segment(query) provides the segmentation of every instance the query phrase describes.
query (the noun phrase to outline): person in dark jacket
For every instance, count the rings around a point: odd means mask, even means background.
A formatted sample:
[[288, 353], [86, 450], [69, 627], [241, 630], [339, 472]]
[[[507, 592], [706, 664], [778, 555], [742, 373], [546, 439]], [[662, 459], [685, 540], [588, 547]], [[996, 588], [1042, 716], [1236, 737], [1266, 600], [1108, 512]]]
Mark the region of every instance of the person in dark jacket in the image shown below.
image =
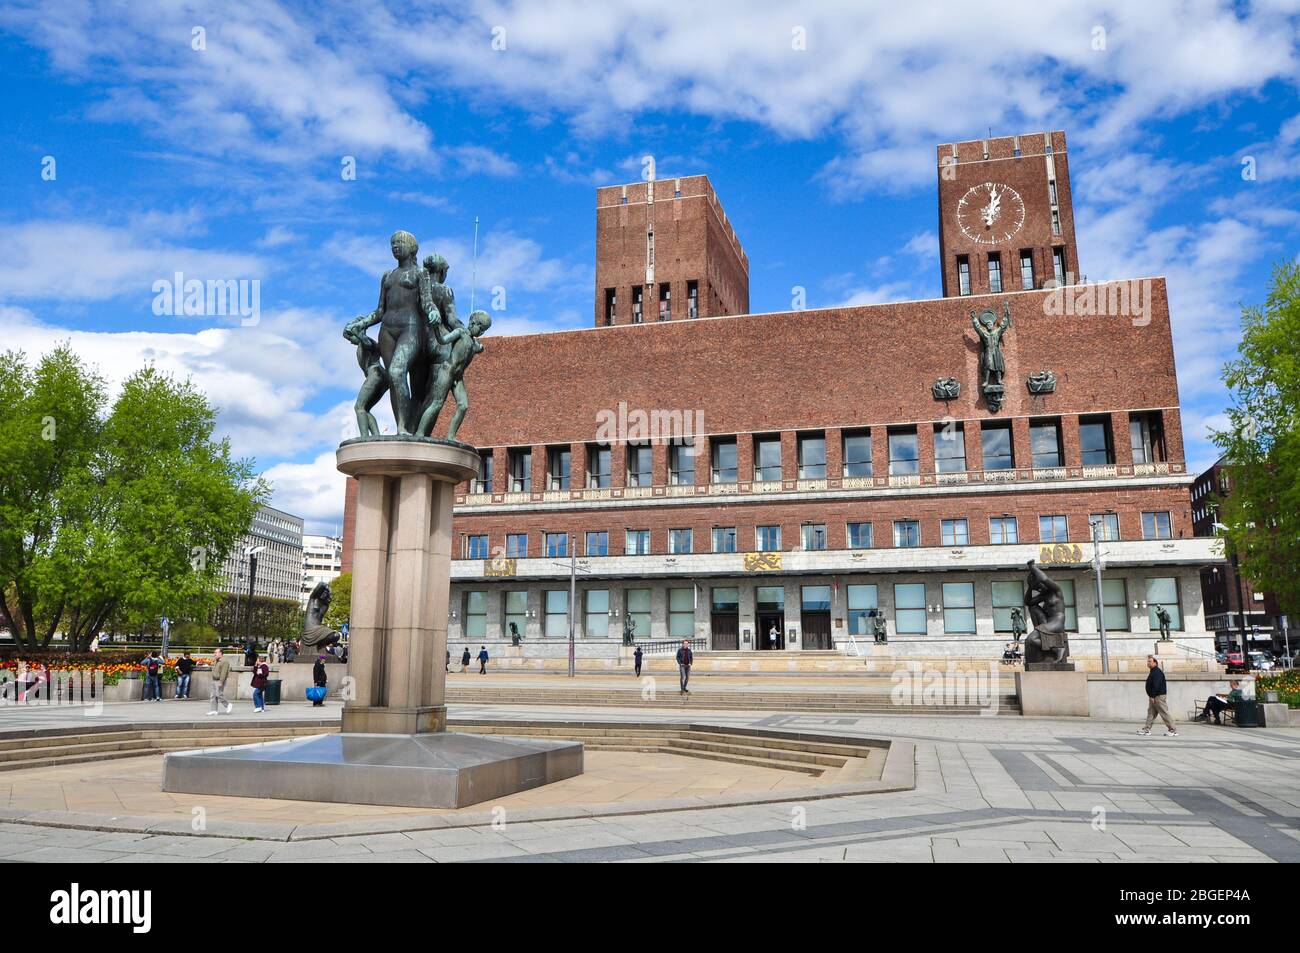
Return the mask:
[[[321, 654], [313, 665], [313, 681], [315, 686], [324, 688], [327, 687], [326, 656]], [[323, 707], [323, 699], [313, 701], [313, 707]]]
[[1158, 714], [1167, 727], [1167, 737], [1177, 737], [1178, 733], [1170, 715], [1167, 704], [1167, 687], [1165, 675], [1154, 655], [1147, 655], [1148, 674], [1145, 685], [1148, 702], [1148, 710], [1144, 727], [1137, 732], [1141, 735], [1149, 735], [1154, 720]]
[[487, 651], [485, 646], [481, 646], [477, 658], [480, 665], [480, 674], [486, 674], [486, 666], [489, 659], [489, 654]]
[[145, 675], [144, 693], [143, 701], [161, 701], [161, 673], [164, 664], [158, 650], [154, 650], [144, 660], [142, 664]]
[[251, 684], [253, 696], [253, 712], [262, 713], [265, 709], [264, 691], [268, 682], [270, 671], [264, 656], [255, 659]]
[[643, 655], [641, 646], [637, 646], [633, 654], [634, 668], [634, 673], [637, 678], [641, 675]]
[[469, 668], [471, 657], [469, 647], [465, 645], [461, 660], [461, 670], [462, 674], [467, 673]]
[[180, 700], [189, 698], [191, 676], [196, 664], [192, 658], [191, 653], [187, 651], [177, 663], [177, 671], [178, 675], [175, 699]]
[[676, 654], [676, 661], [679, 666], [680, 694], [689, 694], [688, 685], [691, 667], [693, 663], [693, 655], [687, 640], [683, 640], [681, 645]]

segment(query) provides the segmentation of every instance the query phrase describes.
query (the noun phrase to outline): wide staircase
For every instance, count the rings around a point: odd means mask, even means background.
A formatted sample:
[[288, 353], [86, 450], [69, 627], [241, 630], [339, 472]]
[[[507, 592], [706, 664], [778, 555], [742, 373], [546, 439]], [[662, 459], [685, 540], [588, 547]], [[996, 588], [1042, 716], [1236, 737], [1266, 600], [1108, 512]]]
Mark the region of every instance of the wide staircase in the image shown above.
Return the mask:
[[[468, 733], [558, 738], [581, 741], [589, 751], [643, 752], [668, 754], [794, 772], [834, 784], [879, 778], [887, 749], [878, 742], [788, 732], [682, 724], [635, 724], [547, 723], [464, 719], [451, 721], [449, 730]], [[338, 731], [338, 723], [292, 722], [185, 724], [54, 729], [34, 735], [30, 732], [0, 732], [0, 771], [44, 768], [155, 755], [200, 748], [260, 743]]]
[[255, 743], [336, 731], [338, 726], [314, 721], [278, 721], [255, 724], [221, 722], [161, 724], [145, 726], [116, 725], [99, 728], [65, 728], [44, 730], [35, 735], [30, 731], [0, 732], [0, 772], [36, 767], [49, 767], [203, 748]]

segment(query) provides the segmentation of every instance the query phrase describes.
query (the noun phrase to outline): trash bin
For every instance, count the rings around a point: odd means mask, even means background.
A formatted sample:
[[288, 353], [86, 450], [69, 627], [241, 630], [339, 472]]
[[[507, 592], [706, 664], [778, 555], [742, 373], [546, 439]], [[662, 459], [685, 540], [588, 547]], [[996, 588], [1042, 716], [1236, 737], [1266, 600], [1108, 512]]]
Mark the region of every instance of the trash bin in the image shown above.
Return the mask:
[[1234, 708], [1234, 718], [1236, 726], [1242, 728], [1255, 728], [1260, 726], [1260, 706], [1258, 702], [1253, 700], [1243, 700], [1237, 702]]
[[266, 686], [263, 693], [264, 697], [264, 703], [267, 705], [280, 705], [282, 680], [280, 679], [268, 679]]

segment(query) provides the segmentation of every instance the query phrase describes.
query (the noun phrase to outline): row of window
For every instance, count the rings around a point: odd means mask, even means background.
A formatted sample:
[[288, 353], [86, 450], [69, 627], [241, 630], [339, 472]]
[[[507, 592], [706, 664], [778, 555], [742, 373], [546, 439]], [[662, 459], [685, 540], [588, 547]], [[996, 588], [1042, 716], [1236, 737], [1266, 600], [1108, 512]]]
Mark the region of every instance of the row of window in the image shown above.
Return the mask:
[[[930, 615], [941, 616], [944, 634], [976, 634], [975, 582], [941, 583], [941, 604], [928, 605], [925, 583], [899, 583], [892, 586], [894, 632], [899, 635], [928, 634]], [[850, 584], [845, 589], [849, 634], [869, 637], [873, 618], [889, 614], [880, 604], [877, 584]], [[1168, 611], [1172, 630], [1183, 630], [1178, 584], [1176, 577], [1152, 577], [1144, 580], [1144, 601], [1152, 631], [1160, 627], [1157, 609]], [[589, 589], [581, 593], [581, 612], [586, 637], [601, 638], [611, 636], [610, 622], [619, 616], [608, 589]], [[1014, 632], [1013, 610], [1020, 609], [1024, 626], [1024, 590], [1022, 581], [992, 581], [990, 593], [994, 632]], [[667, 634], [674, 638], [694, 637], [697, 593], [695, 587], [667, 588]], [[1102, 580], [1102, 617], [1108, 632], [1129, 631], [1131, 623], [1128, 583], [1123, 577]], [[567, 589], [542, 591], [540, 627], [544, 637], [567, 637], [569, 624], [569, 593]], [[501, 592], [502, 635], [525, 634], [529, 615], [527, 590], [512, 590]], [[462, 593], [465, 638], [486, 638], [489, 591], [472, 590]], [[643, 639], [650, 636], [652, 590], [645, 588], [621, 590], [634, 635]], [[800, 586], [800, 609], [803, 614], [831, 611], [831, 586]], [[711, 587], [709, 608], [712, 615], [739, 615], [739, 587]], [[755, 588], [755, 608], [757, 613], [784, 612], [786, 591], [784, 586], [760, 586]], [[1059, 580], [1066, 609], [1066, 630], [1079, 631], [1074, 580]]]
[[[667, 321], [672, 319], [672, 296], [670, 283], [658, 283], [658, 320]], [[632, 323], [643, 323], [645, 319], [644, 306], [644, 287], [640, 285], [631, 286]], [[693, 319], [699, 317], [699, 290], [698, 281], [690, 280], [687, 284], [687, 317]], [[604, 298], [604, 324], [613, 325], [616, 319], [617, 297], [617, 288], [606, 288]], [[648, 264], [653, 267], [653, 231], [648, 236]]]
[[[993, 545], [1017, 544], [1020, 540], [1018, 517], [1006, 515], [989, 518], [989, 543]], [[1044, 515], [1039, 517], [1038, 543], [1069, 542], [1069, 519], [1064, 515]], [[1142, 539], [1172, 539], [1171, 517], [1168, 511], [1142, 512]], [[944, 546], [965, 546], [970, 544], [969, 524], [966, 518], [940, 519], [940, 543]], [[782, 525], [758, 525], [753, 528], [753, 551], [774, 552], [782, 550]], [[920, 520], [893, 520], [893, 547], [898, 548], [920, 547], [921, 543]], [[873, 523], [865, 522], [846, 522], [846, 547], [850, 549], [873, 548]], [[828, 549], [825, 523], [806, 523], [800, 527], [800, 548], [811, 551]], [[628, 555], [651, 555], [651, 531], [647, 529], [629, 529], [625, 531], [623, 554]], [[667, 554], [689, 554], [696, 551], [694, 530], [690, 528], [668, 529]], [[737, 527], [712, 527], [710, 552], [733, 553], [738, 551]], [[570, 555], [570, 534], [563, 532], [542, 532], [543, 556], [566, 557]], [[1102, 513], [1089, 516], [1089, 526], [1097, 523], [1100, 541], [1120, 540], [1119, 516], [1115, 513]], [[583, 534], [583, 556], [594, 557], [610, 555], [609, 533], [605, 531], [588, 531]], [[463, 556], [469, 559], [491, 559], [488, 534], [464, 536]], [[529, 533], [506, 534], [503, 555], [510, 558], [527, 558]], [[1092, 539], [1090, 529], [1081, 539]]]
[[[1111, 418], [1107, 415], [1079, 418], [1080, 458], [1084, 466], [1111, 465], [1116, 462]], [[1166, 459], [1160, 412], [1130, 413], [1130, 447], [1134, 464]], [[1057, 468], [1065, 466], [1060, 418], [1032, 420], [1029, 427], [1030, 457], [1034, 468]], [[935, 469], [938, 473], [964, 472], [967, 468], [965, 424], [960, 423], [934, 424]], [[1009, 422], [979, 425], [983, 471], [998, 471], [1014, 469], [1013, 430]], [[887, 428], [888, 475], [915, 475], [921, 471], [917, 427]], [[821, 431], [796, 435], [797, 478], [806, 480], [827, 478], [827, 440]], [[841, 437], [843, 477], [873, 476], [872, 434], [868, 431], [847, 431]], [[752, 437], [752, 481], [780, 481], [783, 476], [782, 441], [776, 434]], [[738, 461], [738, 437], [709, 437], [710, 483], [736, 483], [741, 476]], [[696, 484], [696, 447], [693, 442], [668, 446], [668, 483], [674, 485]], [[632, 487], [653, 485], [653, 447], [634, 443], [625, 448], [626, 485]], [[566, 490], [575, 487], [570, 446], [548, 447], [545, 489]], [[605, 488], [612, 486], [612, 449], [609, 445], [593, 444], [587, 447], [586, 487]], [[524, 447], [507, 450], [509, 492], [532, 492], [533, 449]], [[474, 493], [489, 493], [493, 484], [493, 458], [490, 450], [481, 455], [479, 474], [472, 487]]]
[[[1018, 258], [1021, 290], [1032, 290], [1038, 287], [1032, 249], [1021, 249]], [[986, 262], [989, 293], [1000, 293], [1004, 291], [1003, 268], [1001, 254], [997, 252], [989, 252]], [[958, 293], [963, 296], [972, 294], [970, 259], [968, 255], [958, 255], [956, 259], [958, 286]], [[1052, 250], [1053, 276], [1058, 286], [1066, 283], [1067, 274], [1065, 246], [1054, 246]], [[1053, 209], [1053, 229], [1059, 229], [1057, 211]]]

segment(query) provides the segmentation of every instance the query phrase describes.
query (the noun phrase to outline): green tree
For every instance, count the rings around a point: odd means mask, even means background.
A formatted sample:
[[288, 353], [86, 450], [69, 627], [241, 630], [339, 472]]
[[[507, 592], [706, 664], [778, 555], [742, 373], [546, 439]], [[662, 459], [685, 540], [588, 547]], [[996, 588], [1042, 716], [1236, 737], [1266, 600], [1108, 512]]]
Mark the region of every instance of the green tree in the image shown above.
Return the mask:
[[349, 573], [342, 573], [329, 583], [331, 591], [331, 602], [330, 607], [323, 620], [326, 625], [338, 631], [344, 623], [350, 621], [350, 607], [353, 576]]
[[1275, 268], [1265, 306], [1243, 308], [1243, 332], [1237, 359], [1225, 366], [1224, 379], [1232, 394], [1232, 405], [1227, 411], [1231, 427], [1212, 436], [1226, 459], [1232, 491], [1220, 512], [1229, 551], [1238, 556], [1242, 573], [1259, 588], [1274, 592], [1283, 610], [1293, 615], [1300, 611], [1300, 263], [1292, 262]]
[[109, 618], [153, 628], [159, 616], [201, 619], [216, 600], [220, 566], [269, 492], [248, 461], [231, 459], [228, 441], [212, 439], [216, 412], [188, 381], [181, 383], [149, 366], [129, 376], [110, 407], [103, 379], [62, 345], [31, 367], [22, 353], [8, 352], [0, 360], [0, 621], [29, 650], [47, 647], [56, 633], [63, 633], [69, 650], [84, 650]]

